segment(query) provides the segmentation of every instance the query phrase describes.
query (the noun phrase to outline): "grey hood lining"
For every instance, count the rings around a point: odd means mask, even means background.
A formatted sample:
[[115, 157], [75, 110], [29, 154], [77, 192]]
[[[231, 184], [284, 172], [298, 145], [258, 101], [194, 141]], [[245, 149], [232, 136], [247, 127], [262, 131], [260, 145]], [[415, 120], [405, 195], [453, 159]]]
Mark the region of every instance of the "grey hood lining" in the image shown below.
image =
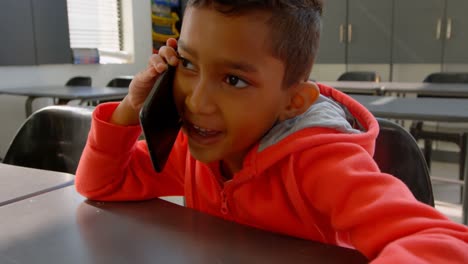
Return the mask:
[[[346, 108], [338, 103], [327, 97], [320, 95], [316, 102], [310, 106], [308, 110], [302, 114], [290, 119], [277, 123], [262, 139], [259, 145], [259, 152], [277, 143], [286, 137], [302, 129], [314, 127], [329, 128], [334, 129], [343, 133], [352, 134], [362, 133], [361, 130], [353, 128], [357, 122], [354, 117], [351, 116]], [[357, 127], [361, 127], [358, 124]]]

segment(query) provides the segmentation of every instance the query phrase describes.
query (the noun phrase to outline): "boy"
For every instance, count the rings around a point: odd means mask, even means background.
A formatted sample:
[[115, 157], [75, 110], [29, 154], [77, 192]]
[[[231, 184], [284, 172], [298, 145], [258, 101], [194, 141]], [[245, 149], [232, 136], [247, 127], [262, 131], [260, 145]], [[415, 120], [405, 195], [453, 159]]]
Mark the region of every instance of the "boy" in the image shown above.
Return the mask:
[[[468, 229], [448, 220], [434, 209], [416, 201], [404, 184], [392, 176], [381, 173], [372, 158], [375, 139], [378, 133], [378, 123], [367, 110], [349, 97], [328, 87], [307, 81], [314, 59], [319, 39], [321, 4], [318, 0], [240, 0], [236, 1], [190, 0], [187, 7], [179, 41], [169, 40], [157, 55], [152, 56], [147, 69], [136, 75], [129, 88], [129, 95], [119, 104], [103, 104], [96, 108], [88, 141], [77, 171], [76, 189], [86, 197], [99, 200], [135, 200], [174, 195], [184, 195], [188, 207], [240, 223], [279, 233], [327, 243], [356, 248], [376, 263], [415, 263], [468, 262]], [[167, 68], [167, 63], [177, 66], [174, 84], [174, 98], [184, 124], [162, 174], [154, 172], [145, 141], [136, 142], [140, 134], [138, 112], [158, 76]], [[353, 116], [347, 117], [345, 109]]]

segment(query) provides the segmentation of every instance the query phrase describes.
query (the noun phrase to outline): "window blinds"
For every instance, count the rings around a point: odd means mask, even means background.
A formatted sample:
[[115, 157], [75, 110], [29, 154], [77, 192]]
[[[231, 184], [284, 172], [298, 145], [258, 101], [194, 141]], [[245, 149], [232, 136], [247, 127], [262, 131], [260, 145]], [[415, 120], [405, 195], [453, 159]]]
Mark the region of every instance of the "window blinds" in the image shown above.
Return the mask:
[[120, 0], [67, 0], [69, 25], [70, 43], [72, 48], [97, 48], [100, 50], [113, 52], [121, 50], [122, 46], [121, 40], [120, 19]]

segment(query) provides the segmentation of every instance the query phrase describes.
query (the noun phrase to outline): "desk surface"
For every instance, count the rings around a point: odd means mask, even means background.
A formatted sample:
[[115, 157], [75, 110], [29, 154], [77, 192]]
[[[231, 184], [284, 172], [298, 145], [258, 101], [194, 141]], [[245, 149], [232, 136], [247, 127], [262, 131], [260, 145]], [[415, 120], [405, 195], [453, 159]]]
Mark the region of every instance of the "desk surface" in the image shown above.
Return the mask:
[[382, 93], [382, 86], [378, 83], [374, 82], [352, 81], [326, 81], [322, 82], [320, 81], [317, 83], [321, 83], [346, 93], [364, 93], [373, 94], [377, 95]]
[[451, 84], [441, 83], [410, 82], [381, 82], [380, 84], [384, 92], [410, 93], [416, 93], [420, 95], [448, 96], [459, 97], [468, 97], [468, 84], [461, 84], [455, 83]]
[[462, 97], [468, 97], [468, 84], [455, 83], [451, 84], [443, 83], [410, 82], [382, 82], [350, 81], [325, 81], [323, 82], [319, 82], [347, 93], [364, 93], [377, 95], [387, 93], [416, 93], [422, 95]]
[[34, 87], [33, 86], [29, 87], [21, 87], [4, 89], [0, 89], [0, 94], [15, 95], [34, 97], [50, 97], [67, 100], [74, 100], [79, 99], [83, 100], [96, 99], [110, 99], [108, 100], [116, 99], [120, 99], [124, 97], [128, 92], [128, 88], [103, 87], [81, 86], [38, 86]]
[[319, 243], [282, 236], [243, 226], [157, 199], [143, 202], [109, 203], [88, 202], [76, 193], [73, 186], [64, 188], [35, 197], [27, 201], [20, 201], [0, 208], [0, 215], [2, 231], [0, 238], [0, 263], [174, 263], [362, 263], [366, 263], [365, 258], [357, 251]]
[[29, 198], [42, 193], [50, 191], [67, 186], [72, 185], [74, 181], [74, 175], [65, 173], [41, 170], [15, 166], [0, 163], [0, 206], [2, 206], [16, 201]]
[[367, 108], [377, 117], [414, 120], [429, 121], [460, 122], [468, 122], [468, 101], [465, 99], [428, 98], [407, 98], [384, 96], [352, 95], [351, 96]]

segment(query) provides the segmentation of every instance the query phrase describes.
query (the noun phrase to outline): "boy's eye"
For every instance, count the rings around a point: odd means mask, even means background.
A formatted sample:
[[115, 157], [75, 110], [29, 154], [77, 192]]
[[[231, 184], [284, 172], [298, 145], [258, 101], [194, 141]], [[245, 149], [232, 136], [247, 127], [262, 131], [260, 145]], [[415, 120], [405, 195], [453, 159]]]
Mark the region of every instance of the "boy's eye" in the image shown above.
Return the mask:
[[249, 84], [245, 81], [236, 76], [232, 75], [228, 75], [230, 76], [227, 76], [225, 81], [230, 85], [235, 87], [238, 88], [244, 88], [248, 86]]
[[183, 67], [187, 69], [194, 70], [194, 65], [188, 60], [184, 58], [180, 57], [179, 56], [179, 60], [180, 60]]

